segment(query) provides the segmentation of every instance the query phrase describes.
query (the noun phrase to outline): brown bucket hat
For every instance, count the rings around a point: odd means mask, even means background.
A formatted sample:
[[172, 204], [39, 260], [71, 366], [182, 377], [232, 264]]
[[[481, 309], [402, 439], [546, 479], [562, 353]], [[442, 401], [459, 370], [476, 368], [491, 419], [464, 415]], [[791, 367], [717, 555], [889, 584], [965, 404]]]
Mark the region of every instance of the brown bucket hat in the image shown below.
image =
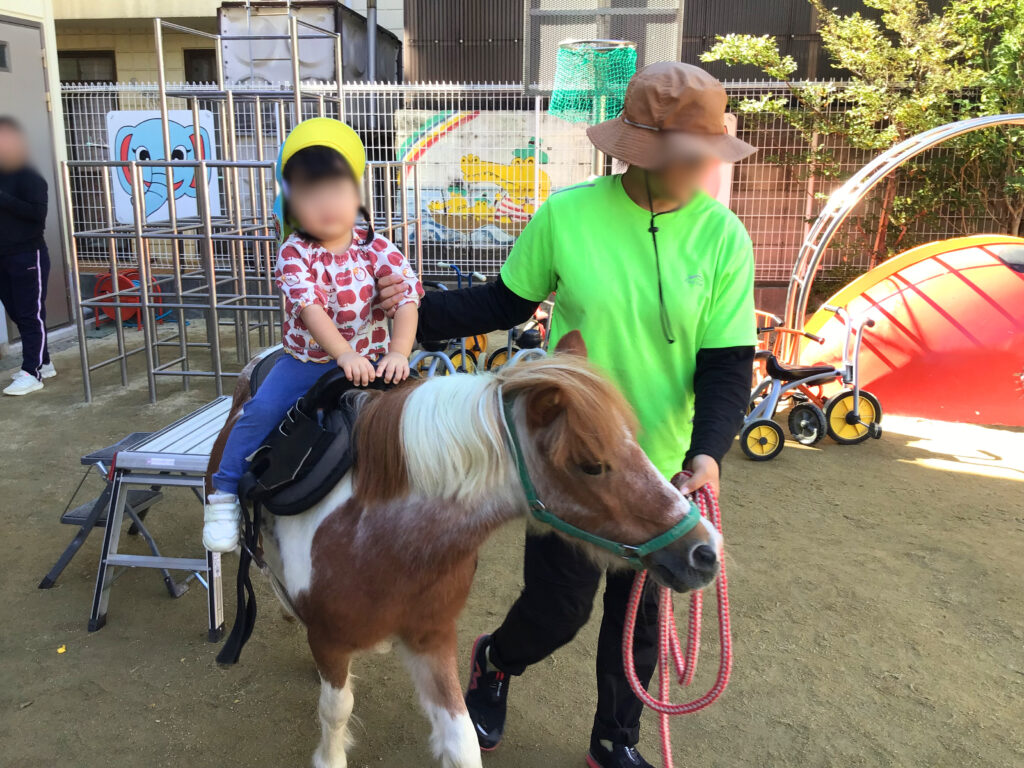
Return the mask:
[[712, 156], [727, 162], [739, 161], [755, 152], [755, 147], [726, 133], [724, 122], [727, 97], [724, 87], [717, 79], [698, 67], [680, 62], [664, 62], [649, 65], [633, 76], [626, 89], [623, 111], [619, 116], [587, 128], [587, 136], [600, 151], [626, 163], [650, 170], [657, 170], [673, 160], [684, 160]]

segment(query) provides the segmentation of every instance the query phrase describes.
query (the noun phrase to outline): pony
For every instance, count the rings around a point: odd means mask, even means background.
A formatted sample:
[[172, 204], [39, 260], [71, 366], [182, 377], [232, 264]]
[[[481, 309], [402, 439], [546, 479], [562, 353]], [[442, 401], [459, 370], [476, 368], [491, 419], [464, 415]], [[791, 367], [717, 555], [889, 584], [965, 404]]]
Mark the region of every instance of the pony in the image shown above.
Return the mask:
[[[596, 560], [611, 567], [646, 566], [656, 582], [678, 591], [701, 589], [716, 576], [721, 543], [720, 535], [652, 464], [635, 441], [632, 411], [614, 386], [586, 362], [582, 337], [573, 331], [547, 359], [510, 365], [492, 373], [455, 375], [409, 382], [388, 391], [363, 393], [355, 425], [356, 465], [318, 505], [296, 516], [264, 518], [262, 534], [265, 561], [279, 598], [303, 625], [321, 681], [319, 712], [322, 736], [313, 756], [313, 768], [345, 768], [351, 739], [348, 728], [354, 700], [350, 666], [356, 653], [398, 645], [431, 726], [431, 748], [444, 768], [481, 768], [478, 740], [464, 704], [456, 660], [456, 620], [468, 597], [480, 546], [497, 528], [528, 513], [586, 548]], [[226, 434], [247, 397], [247, 373], [236, 388], [232, 412], [210, 459], [215, 470]]]

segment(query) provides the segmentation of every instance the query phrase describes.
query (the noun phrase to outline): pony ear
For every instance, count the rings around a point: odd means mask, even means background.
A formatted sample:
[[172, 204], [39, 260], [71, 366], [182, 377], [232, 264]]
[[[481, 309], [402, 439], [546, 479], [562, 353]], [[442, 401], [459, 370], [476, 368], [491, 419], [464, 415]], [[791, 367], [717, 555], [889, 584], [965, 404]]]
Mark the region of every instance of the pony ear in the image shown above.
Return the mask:
[[572, 330], [560, 338], [554, 350], [557, 353], [570, 354], [585, 358], [587, 357], [587, 349], [580, 331], [576, 330]]
[[533, 428], [548, 426], [564, 411], [564, 403], [561, 388], [557, 386], [547, 386], [529, 395], [526, 405], [527, 424]]

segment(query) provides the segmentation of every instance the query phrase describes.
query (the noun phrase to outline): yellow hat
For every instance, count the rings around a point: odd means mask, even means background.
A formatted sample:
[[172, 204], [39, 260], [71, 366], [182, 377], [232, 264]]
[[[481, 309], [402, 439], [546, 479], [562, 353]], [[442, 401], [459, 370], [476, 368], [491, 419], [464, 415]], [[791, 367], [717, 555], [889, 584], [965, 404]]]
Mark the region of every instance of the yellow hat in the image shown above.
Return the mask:
[[316, 117], [304, 121], [295, 126], [286, 139], [282, 147], [279, 162], [279, 169], [283, 170], [289, 159], [297, 152], [310, 146], [324, 146], [335, 150], [347, 161], [358, 182], [362, 179], [366, 164], [365, 151], [363, 144], [356, 132], [349, 126], [337, 120], [323, 117]]

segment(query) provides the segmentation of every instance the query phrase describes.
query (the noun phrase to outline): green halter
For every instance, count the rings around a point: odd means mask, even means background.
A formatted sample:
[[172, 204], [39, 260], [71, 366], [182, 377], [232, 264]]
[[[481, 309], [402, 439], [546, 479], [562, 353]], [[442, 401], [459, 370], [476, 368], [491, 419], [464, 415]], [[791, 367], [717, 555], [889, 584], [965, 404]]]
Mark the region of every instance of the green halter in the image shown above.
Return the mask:
[[563, 520], [550, 511], [539, 499], [534, 485], [529, 475], [521, 445], [512, 416], [513, 401], [507, 398], [503, 403], [505, 420], [518, 468], [520, 481], [527, 500], [530, 512], [534, 519], [566, 534], [607, 550], [624, 559], [639, 571], [644, 569], [642, 558], [665, 547], [686, 535], [700, 522], [701, 516], [697, 506], [688, 500], [689, 510], [681, 520], [665, 532], [640, 545], [627, 544], [607, 539], [579, 528]]

